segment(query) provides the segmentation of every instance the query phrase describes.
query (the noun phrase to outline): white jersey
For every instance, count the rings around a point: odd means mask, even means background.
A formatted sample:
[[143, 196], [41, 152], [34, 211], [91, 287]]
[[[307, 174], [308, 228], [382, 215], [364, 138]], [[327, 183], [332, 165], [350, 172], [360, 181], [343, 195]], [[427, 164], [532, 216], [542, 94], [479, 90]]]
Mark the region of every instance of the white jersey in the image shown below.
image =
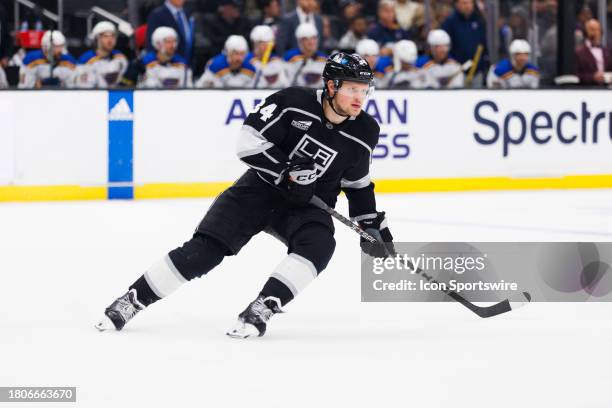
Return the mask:
[[51, 66], [49, 61], [41, 49], [27, 53], [20, 68], [20, 77], [19, 88], [35, 88], [41, 86], [57, 86], [71, 88], [74, 84], [74, 77], [76, 66], [76, 60], [71, 55], [66, 53], [61, 55], [54, 63], [51, 78]]
[[461, 66], [458, 62], [451, 58], [449, 58], [442, 63], [437, 63], [427, 55], [417, 58], [416, 67], [424, 72], [428, 76], [427, 81], [427, 87], [434, 89], [443, 89], [460, 88], [464, 87], [464, 74]]
[[254, 56], [252, 53], [249, 53], [246, 58], [249, 63], [255, 67], [257, 72], [255, 77], [257, 81], [256, 88], [270, 88], [281, 89], [289, 86], [289, 82], [286, 74], [284, 61], [280, 58], [276, 56], [271, 56], [267, 64], [262, 68], [262, 61]]
[[288, 50], [284, 57], [285, 63], [286, 74], [289, 82], [289, 86], [300, 86], [314, 88], [323, 88], [323, 83], [322, 75], [327, 58], [323, 53], [318, 52], [308, 59], [304, 56], [299, 48]]
[[188, 87], [192, 87], [192, 73], [185, 61], [181, 56], [175, 54], [171, 59], [165, 62], [161, 62], [158, 58], [156, 52], [151, 52], [143, 57], [142, 62], [145, 70], [144, 74], [140, 80], [138, 86], [140, 88], [164, 88], [168, 89]]
[[2, 67], [0, 65], [0, 89], [4, 89], [9, 87], [8, 82], [4, 71]]
[[252, 88], [256, 71], [256, 68], [249, 63], [246, 58], [238, 70], [231, 70], [225, 54], [219, 54], [208, 62], [204, 73], [196, 83], [196, 87], [203, 88]]
[[510, 60], [505, 59], [501, 61], [493, 67], [490, 70], [487, 77], [487, 87], [490, 88], [514, 89], [521, 88], [523, 89], [530, 88], [534, 89], [539, 87], [539, 79], [540, 77], [538, 68], [529, 62], [520, 72], [515, 70]]
[[414, 66], [407, 70], [394, 71], [388, 75], [387, 88], [392, 89], [420, 89], [433, 88], [434, 86], [430, 76], [425, 71], [417, 69]]
[[84, 54], [79, 59], [75, 79], [75, 86], [81, 88], [107, 88], [117, 86], [120, 82], [128, 66], [128, 62], [125, 56], [117, 50], [113, 50], [109, 56], [104, 58], [98, 56], [95, 51], [90, 50]]

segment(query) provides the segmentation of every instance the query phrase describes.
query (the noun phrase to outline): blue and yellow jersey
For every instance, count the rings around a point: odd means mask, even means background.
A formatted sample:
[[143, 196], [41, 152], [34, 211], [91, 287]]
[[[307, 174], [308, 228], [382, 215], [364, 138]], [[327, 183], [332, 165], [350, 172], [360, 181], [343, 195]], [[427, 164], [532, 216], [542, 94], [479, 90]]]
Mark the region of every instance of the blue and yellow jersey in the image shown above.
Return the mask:
[[379, 78], [381, 78], [393, 71], [393, 62], [391, 57], [386, 56], [382, 56], [378, 58], [378, 59], [374, 68], [374, 75]]
[[[225, 54], [217, 54], [209, 63], [208, 69], [216, 76], [219, 77], [225, 76], [231, 72], [227, 58]], [[245, 58], [240, 68], [240, 73], [250, 76], [254, 76], [256, 72], [256, 68], [250, 63], [248, 58]]]
[[[43, 64], [48, 64], [49, 61], [44, 53], [40, 50], [35, 50], [27, 53], [23, 60], [23, 65], [29, 68], [33, 68], [36, 66]], [[60, 55], [55, 64], [59, 66], [76, 67], [77, 62], [73, 56], [67, 53], [65, 53]]]
[[[302, 52], [299, 48], [295, 48], [287, 51], [284, 55], [284, 60], [289, 63], [293, 63], [295, 62], [304, 60], [305, 57]], [[315, 54], [313, 59], [320, 62], [326, 62], [327, 57], [324, 53], [317, 51]]]
[[[246, 56], [245, 59], [248, 63], [257, 68], [261, 61], [256, 58], [253, 52], [249, 52]], [[273, 53], [271, 53], [268, 63], [269, 62], [280, 60], [279, 56]]]
[[[494, 73], [496, 76], [502, 79], [508, 79], [517, 73], [509, 59], [502, 60], [495, 66]], [[539, 70], [536, 66], [529, 62], [525, 67], [520, 74], [525, 74], [530, 75], [539, 76]]]
[[156, 52], [151, 51], [142, 58], [142, 62], [145, 68], [151, 68], [157, 65], [176, 66], [177, 68], [186, 67], [187, 63], [185, 59], [181, 55], [176, 54], [168, 61], [164, 63], [161, 63], [158, 58]]
[[[88, 64], [92, 64], [102, 59], [101, 57], [97, 55], [96, 51], [92, 50], [89, 50], [82, 54], [78, 60], [78, 64], [83, 65]], [[124, 54], [117, 50], [113, 50], [108, 58], [109, 59], [125, 58]]]
[[[434, 60], [428, 55], [423, 55], [419, 57], [418, 57], [416, 61], [415, 66], [416, 68], [421, 69], [425, 68], [426, 69], [431, 67], [436, 64], [435, 60]], [[444, 62], [444, 64], [448, 64], [459, 65], [457, 61], [450, 57], [448, 57]]]

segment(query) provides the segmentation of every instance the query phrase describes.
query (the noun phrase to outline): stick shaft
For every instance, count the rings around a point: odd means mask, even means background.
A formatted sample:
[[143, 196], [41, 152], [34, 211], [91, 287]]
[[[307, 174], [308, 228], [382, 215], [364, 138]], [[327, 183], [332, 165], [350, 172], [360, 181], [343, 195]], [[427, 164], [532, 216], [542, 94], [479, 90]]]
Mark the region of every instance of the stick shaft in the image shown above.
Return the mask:
[[[508, 299], [488, 307], [481, 307], [472, 303], [454, 291], [439, 289], [439, 290], [471, 311], [479, 316], [484, 318], [493, 316], [512, 310]], [[362, 237], [372, 243], [378, 242], [374, 237], [366, 232], [358, 225], [342, 215], [326, 204], [323, 200], [314, 195], [309, 203], [323, 210], [342, 223], [350, 228]], [[420, 268], [415, 268], [410, 262], [409, 265], [412, 269], [420, 278], [431, 282], [433, 279], [425, 274]], [[396, 254], [388, 254], [392, 256]]]

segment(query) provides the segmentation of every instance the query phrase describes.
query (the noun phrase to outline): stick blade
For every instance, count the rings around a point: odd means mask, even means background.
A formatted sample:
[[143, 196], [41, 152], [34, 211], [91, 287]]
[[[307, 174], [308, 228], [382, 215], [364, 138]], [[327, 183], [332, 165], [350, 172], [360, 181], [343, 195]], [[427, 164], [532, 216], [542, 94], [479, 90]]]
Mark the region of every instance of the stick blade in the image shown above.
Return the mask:
[[531, 301], [531, 295], [527, 292], [523, 292], [516, 295], [511, 296], [510, 298], [491, 306], [479, 309], [477, 313], [480, 317], [485, 318], [496, 316], [519, 308], [524, 306]]

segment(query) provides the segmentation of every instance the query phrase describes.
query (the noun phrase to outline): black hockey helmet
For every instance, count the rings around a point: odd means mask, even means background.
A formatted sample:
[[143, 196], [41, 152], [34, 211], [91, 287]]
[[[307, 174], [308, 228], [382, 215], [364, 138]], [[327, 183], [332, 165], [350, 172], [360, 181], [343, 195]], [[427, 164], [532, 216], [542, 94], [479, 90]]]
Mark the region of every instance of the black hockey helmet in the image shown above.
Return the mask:
[[374, 78], [372, 70], [366, 60], [358, 54], [350, 54], [342, 52], [332, 54], [327, 60], [322, 75], [325, 80], [333, 80], [337, 88], [341, 87], [342, 81], [349, 81], [365, 83], [372, 85]]

